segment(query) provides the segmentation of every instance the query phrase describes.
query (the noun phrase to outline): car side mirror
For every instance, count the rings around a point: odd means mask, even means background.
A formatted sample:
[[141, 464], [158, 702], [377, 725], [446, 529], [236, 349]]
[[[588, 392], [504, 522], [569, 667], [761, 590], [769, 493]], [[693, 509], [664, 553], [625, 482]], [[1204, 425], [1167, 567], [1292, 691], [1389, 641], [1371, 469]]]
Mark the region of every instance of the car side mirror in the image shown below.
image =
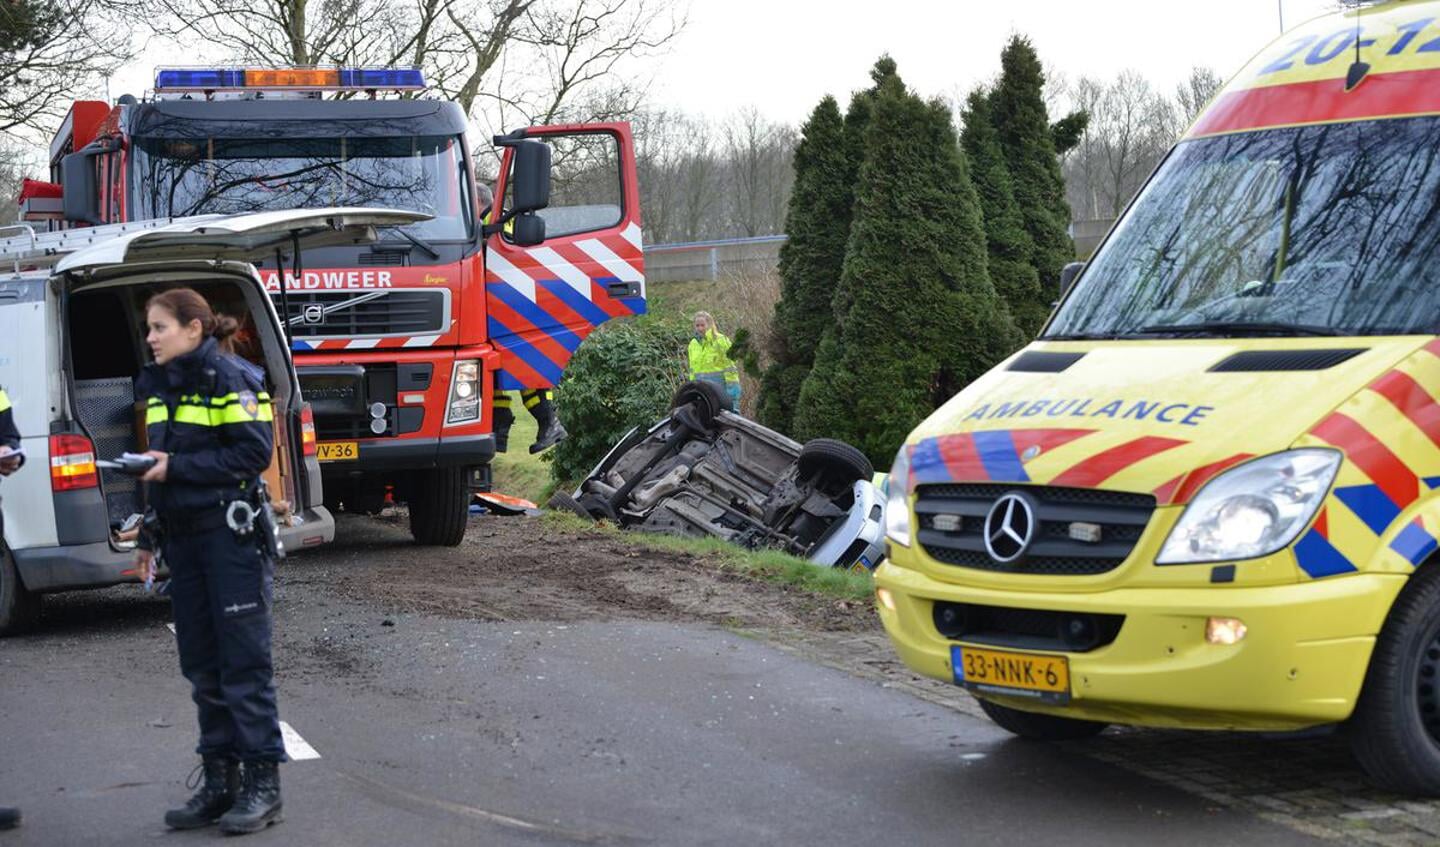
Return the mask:
[[513, 210], [519, 214], [540, 210], [548, 206], [550, 196], [552, 152], [549, 145], [536, 140], [524, 140], [515, 144], [512, 172], [513, 184]]
[[1087, 264], [1083, 262], [1072, 262], [1063, 266], [1060, 273], [1059, 284], [1059, 293], [1061, 298], [1063, 298]]
[[546, 238], [546, 224], [543, 218], [531, 211], [517, 216], [513, 220], [513, 229], [511, 233], [511, 240], [517, 245], [526, 247], [541, 244]]
[[101, 142], [94, 142], [77, 152], [64, 156], [61, 163], [62, 207], [63, 217], [68, 221], [95, 224], [102, 223], [99, 212], [99, 194], [95, 169], [94, 157], [110, 152], [111, 147]]

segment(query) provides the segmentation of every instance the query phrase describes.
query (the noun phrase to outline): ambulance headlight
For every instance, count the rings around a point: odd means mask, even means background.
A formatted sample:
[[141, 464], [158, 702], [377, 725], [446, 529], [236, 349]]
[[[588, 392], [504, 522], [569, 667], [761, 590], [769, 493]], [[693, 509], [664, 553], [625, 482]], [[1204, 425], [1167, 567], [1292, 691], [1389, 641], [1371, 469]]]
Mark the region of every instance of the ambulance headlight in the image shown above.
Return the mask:
[[909, 456], [909, 446], [902, 445], [890, 470], [886, 485], [887, 499], [885, 514], [886, 535], [890, 541], [898, 545], [908, 547], [911, 539], [910, 518], [908, 496], [911, 486]]
[[1279, 453], [1251, 461], [1224, 472], [1206, 484], [1186, 508], [1164, 544], [1155, 563], [1162, 565], [1196, 563], [1256, 558], [1284, 549], [1308, 525], [1330, 489], [1343, 458], [1338, 451], [1321, 448], [1306, 448]]

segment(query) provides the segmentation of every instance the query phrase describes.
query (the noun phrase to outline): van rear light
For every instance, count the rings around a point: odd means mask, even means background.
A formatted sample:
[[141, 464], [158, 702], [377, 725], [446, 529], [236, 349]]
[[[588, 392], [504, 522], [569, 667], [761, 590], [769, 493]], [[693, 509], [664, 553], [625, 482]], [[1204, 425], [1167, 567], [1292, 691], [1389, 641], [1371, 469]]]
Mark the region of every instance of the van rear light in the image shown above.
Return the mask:
[[318, 451], [313, 413], [310, 404], [306, 403], [302, 405], [300, 414], [302, 445], [302, 454], [307, 457], [316, 455]]
[[59, 492], [98, 487], [99, 479], [92, 442], [87, 437], [71, 434], [50, 435], [49, 447], [51, 468], [52, 491]]

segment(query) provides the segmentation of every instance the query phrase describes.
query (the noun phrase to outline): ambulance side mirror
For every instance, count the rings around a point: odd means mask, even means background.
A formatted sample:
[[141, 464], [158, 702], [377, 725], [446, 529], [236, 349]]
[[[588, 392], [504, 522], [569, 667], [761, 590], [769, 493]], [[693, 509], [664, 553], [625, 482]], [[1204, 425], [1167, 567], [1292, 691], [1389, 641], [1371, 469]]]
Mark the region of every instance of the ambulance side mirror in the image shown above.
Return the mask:
[[1059, 282], [1059, 294], [1062, 299], [1085, 267], [1085, 262], [1072, 262], [1063, 266], [1060, 273]]
[[520, 214], [544, 209], [549, 203], [551, 183], [551, 167], [552, 153], [549, 145], [536, 140], [526, 140], [515, 143], [512, 172], [513, 184], [513, 210]]

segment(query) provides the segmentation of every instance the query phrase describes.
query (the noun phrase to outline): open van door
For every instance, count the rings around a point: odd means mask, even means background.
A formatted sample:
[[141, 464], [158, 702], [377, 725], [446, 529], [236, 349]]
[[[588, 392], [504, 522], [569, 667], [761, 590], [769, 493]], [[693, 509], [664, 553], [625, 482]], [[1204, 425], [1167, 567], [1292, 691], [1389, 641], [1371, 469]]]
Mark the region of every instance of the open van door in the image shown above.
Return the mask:
[[548, 204], [532, 213], [543, 222], [543, 240], [530, 246], [521, 245], [535, 230], [519, 219], [488, 234], [484, 271], [488, 338], [501, 354], [497, 387], [501, 390], [554, 387], [579, 344], [600, 324], [612, 318], [640, 314], [646, 309], [640, 202], [630, 124], [616, 123], [532, 127], [496, 138], [496, 143], [505, 148], [495, 195], [498, 209], [492, 209], [487, 221], [498, 222], [515, 204], [517, 145], [540, 142], [550, 147], [550, 189]]
[[405, 225], [431, 217], [423, 213], [372, 208], [303, 209], [236, 215], [205, 215], [179, 219], [165, 226], [143, 228], [129, 224], [134, 231], [105, 238], [105, 227], [82, 231], [94, 242], [91, 246], [78, 247], [54, 264], [55, 273], [86, 273], [105, 266], [156, 261], [210, 260], [252, 262], [273, 257], [277, 250], [289, 254], [297, 247], [302, 250], [342, 244], [368, 243], [377, 239], [376, 227]]

